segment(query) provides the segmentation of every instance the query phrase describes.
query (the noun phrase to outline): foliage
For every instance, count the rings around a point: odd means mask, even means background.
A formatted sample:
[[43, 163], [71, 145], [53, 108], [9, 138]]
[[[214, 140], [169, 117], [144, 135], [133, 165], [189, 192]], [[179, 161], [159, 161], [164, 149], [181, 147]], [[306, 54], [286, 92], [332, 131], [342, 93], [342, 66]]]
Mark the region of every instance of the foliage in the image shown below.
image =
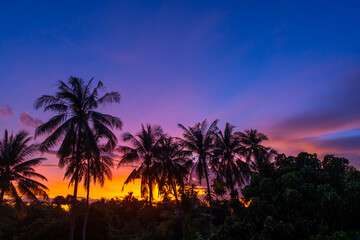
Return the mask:
[[3, 203], [3, 199], [6, 193], [15, 203], [15, 210], [19, 218], [23, 218], [25, 216], [26, 212], [23, 205], [22, 196], [32, 201], [38, 201], [38, 197], [40, 196], [45, 199], [49, 198], [47, 194], [48, 188], [43, 184], [33, 179], [39, 179], [44, 181], [48, 180], [43, 176], [35, 171], [35, 167], [39, 165], [46, 158], [32, 158], [35, 153], [39, 152], [38, 145], [34, 144], [29, 144], [31, 137], [29, 137], [29, 133], [22, 131], [15, 135], [9, 135], [7, 130], [5, 129], [4, 138], [0, 140], [0, 205]]
[[246, 184], [250, 177], [250, 169], [249, 164], [241, 160], [242, 154], [246, 149], [241, 143], [241, 138], [237, 135], [241, 134], [233, 131], [235, 127], [227, 122], [224, 131], [218, 130], [215, 136], [214, 149], [213, 151], [214, 157], [212, 161], [212, 166], [216, 173], [217, 177], [214, 182], [214, 185], [218, 191], [221, 190], [220, 185], [226, 185], [226, 187], [230, 192], [230, 198], [238, 198], [238, 191], [235, 186], [241, 187]]
[[213, 121], [209, 127], [206, 118], [204, 121], [196, 123], [194, 126], [190, 126], [187, 128], [181, 124], [177, 124], [183, 131], [183, 138], [179, 139], [180, 142], [187, 150], [192, 152], [197, 158], [194, 165], [194, 169], [200, 183], [205, 176], [207, 187], [207, 199], [209, 203], [210, 207], [210, 232], [213, 232], [212, 204], [212, 199], [210, 186], [209, 173], [209, 165], [211, 162], [214, 146], [214, 139], [216, 134], [217, 128], [217, 124], [218, 120]]
[[296, 157], [287, 157], [283, 154], [276, 157], [274, 165], [269, 163], [270, 170], [266, 176], [258, 175], [253, 176], [249, 185], [244, 188], [242, 192], [245, 199], [252, 202], [248, 208], [239, 208], [236, 219], [228, 219], [211, 238], [212, 240], [221, 239], [338, 239], [358, 239], [360, 228], [360, 208], [359, 204], [360, 194], [360, 183], [359, 172], [353, 168], [348, 166], [348, 160], [330, 155], [325, 156], [323, 161], [319, 161], [316, 154], [301, 153]]
[[[48, 135], [41, 145], [42, 151], [47, 151], [53, 148], [59, 144], [60, 146], [57, 152], [60, 167], [67, 166], [67, 172], [65, 177], [71, 177], [70, 184], [74, 183], [74, 196], [71, 210], [72, 212], [70, 234], [70, 239], [74, 239], [74, 231], [76, 214], [75, 207], [78, 184], [82, 177], [81, 170], [82, 162], [86, 160], [99, 158], [101, 150], [97, 140], [102, 139], [106, 141], [105, 146], [106, 149], [114, 149], [117, 143], [117, 139], [114, 133], [112, 132], [113, 128], [118, 129], [122, 129], [122, 121], [117, 117], [99, 112], [98, 109], [103, 106], [110, 103], [119, 103], [121, 95], [117, 92], [109, 92], [99, 97], [99, 91], [105, 88], [100, 80], [92, 90], [92, 79], [87, 83], [80, 78], [70, 77], [67, 83], [59, 81], [57, 86], [58, 90], [55, 95], [44, 95], [38, 98], [33, 104], [36, 109], [43, 108], [44, 112], [49, 111], [57, 114], [36, 128], [35, 136], [44, 135]], [[90, 179], [88, 171], [88, 173], [84, 184], [89, 186]], [[85, 236], [86, 221], [84, 227], [84, 240]], [[88, 170], [90, 169], [90, 165], [88, 161]], [[100, 178], [94, 178], [95, 182]], [[106, 167], [102, 171], [106, 171]]]
[[[185, 240], [202, 239], [248, 239], [254, 240], [277, 239], [308, 239], [313, 240], [360, 239], [360, 172], [349, 164], [348, 159], [327, 155], [321, 162], [316, 154], [301, 153], [295, 157], [278, 154], [273, 148], [263, 145], [269, 138], [254, 128], [239, 133], [232, 124], [226, 123], [224, 130], [218, 129], [216, 120], [209, 125], [206, 120], [187, 127], [177, 124], [182, 131], [182, 138], [172, 137], [164, 133], [161, 127], [148, 124], [141, 126], [141, 130], [133, 135], [129, 132], [122, 134], [123, 145], [117, 146], [117, 138], [112, 130], [122, 128], [122, 121], [117, 117], [99, 112], [99, 108], [109, 103], [119, 103], [120, 95], [116, 92], [109, 92], [99, 97], [99, 91], [105, 88], [100, 80], [93, 89], [90, 82], [71, 76], [67, 82], [59, 81], [55, 95], [43, 95], [35, 101], [34, 106], [56, 114], [36, 129], [35, 136], [48, 135], [40, 145], [30, 144], [29, 134], [23, 131], [10, 136], [6, 130], [4, 137], [0, 142], [0, 239], [66, 239], [69, 230], [71, 239], [123, 239], [181, 239]], [[123, 184], [140, 179], [141, 200], [134, 198], [132, 191], [122, 199], [102, 199], [90, 202], [90, 183], [104, 185], [106, 178], [111, 180], [114, 148], [121, 154], [118, 167], [133, 163], [134, 169]], [[60, 167], [66, 167], [65, 178], [70, 178], [69, 185], [74, 185], [74, 196], [56, 196], [51, 203], [38, 201], [38, 196], [48, 200], [47, 187], [34, 179], [47, 180], [34, 169], [44, 158], [31, 158], [39, 150], [46, 152], [56, 147]], [[79, 201], [77, 197], [78, 184], [83, 181], [87, 194], [86, 199]], [[191, 185], [193, 179], [200, 183], [205, 178], [207, 187]], [[161, 201], [156, 202], [153, 194], [157, 188]], [[77, 227], [82, 223], [84, 228]], [[199, 196], [200, 188], [203, 194]]]
[[[166, 200], [154, 204], [151, 210], [146, 201], [135, 198], [131, 192], [122, 199], [102, 199], [91, 203], [89, 207], [89, 215], [87, 235], [89, 239], [152, 239], [152, 223], [156, 223], [156, 239], [190, 239], [237, 239], [296, 239], [329, 240], [342, 239], [350, 240], [359, 239], [360, 227], [359, 217], [360, 209], [359, 203], [360, 195], [360, 172], [348, 165], [348, 160], [330, 155], [326, 156], [323, 161], [318, 160], [317, 155], [313, 154], [301, 153], [297, 157], [277, 156], [271, 167], [271, 172], [265, 176], [257, 174], [252, 177], [250, 184], [243, 189], [242, 193], [246, 201], [252, 201], [247, 208], [240, 199], [222, 200], [214, 200], [212, 205], [215, 233], [211, 236], [208, 228], [209, 220], [209, 206], [199, 199], [199, 192], [194, 185], [185, 185], [179, 191], [179, 201], [182, 212], [186, 215], [183, 229], [176, 201]], [[71, 196], [65, 197], [59, 196], [54, 198], [51, 204], [39, 202], [25, 205], [27, 216], [21, 220], [16, 218], [14, 206], [5, 203], [0, 209], [0, 239], [8, 240], [13, 239], [66, 239], [69, 228], [70, 213], [60, 206], [71, 203]], [[76, 225], [80, 226], [85, 216], [86, 201], [82, 200], [76, 204], [77, 212]], [[81, 235], [81, 230], [79, 226], [75, 231], [75, 238], [79, 239]]]

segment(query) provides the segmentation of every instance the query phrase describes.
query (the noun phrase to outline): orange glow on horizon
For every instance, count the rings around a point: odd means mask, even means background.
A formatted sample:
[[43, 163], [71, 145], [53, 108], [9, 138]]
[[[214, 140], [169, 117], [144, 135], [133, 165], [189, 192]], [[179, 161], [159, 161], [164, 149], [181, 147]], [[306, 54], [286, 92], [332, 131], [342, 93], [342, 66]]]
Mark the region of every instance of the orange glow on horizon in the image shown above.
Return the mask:
[[[135, 181], [128, 184], [124, 186], [124, 190], [122, 191], [123, 184], [131, 172], [135, 168], [131, 167], [121, 167], [121, 168], [113, 170], [113, 176], [111, 180], [107, 180], [102, 188], [99, 184], [92, 184], [90, 188], [90, 199], [99, 199], [103, 198], [108, 199], [119, 197], [120, 199], [127, 195], [129, 192], [133, 192], [133, 196], [141, 200], [140, 183], [140, 179], [136, 179]], [[49, 189], [48, 194], [50, 199], [54, 198], [60, 195], [65, 197], [68, 195], [73, 195], [74, 186], [69, 186], [69, 179], [63, 179], [64, 174], [65, 170], [54, 166], [49, 167], [45, 165], [46, 166], [39, 166], [37, 171], [47, 177], [48, 181], [42, 181]], [[78, 198], [86, 198], [86, 191], [83, 185], [83, 182], [80, 182], [78, 188], [78, 192], [77, 194]], [[155, 188], [153, 193], [155, 202], [161, 200], [158, 194], [157, 188]], [[199, 188], [199, 194], [201, 192]]]
[[[140, 189], [140, 180], [135, 180], [135, 182], [125, 185], [123, 192], [122, 190], [123, 184], [130, 173], [134, 169], [131, 167], [123, 167], [120, 169], [114, 169], [112, 179], [106, 181], [103, 187], [98, 184], [92, 184], [90, 188], [90, 198], [93, 199], [107, 198], [108, 199], [112, 198], [117, 197], [121, 198], [128, 194], [128, 192], [133, 192], [134, 197], [141, 198]], [[43, 182], [49, 189], [48, 193], [50, 199], [60, 195], [65, 197], [68, 195], [73, 195], [74, 186], [69, 186], [69, 179], [63, 179], [64, 174], [64, 170], [57, 167], [48, 167], [40, 166], [37, 171], [47, 177], [48, 181]], [[86, 198], [86, 191], [83, 185], [83, 182], [81, 182], [78, 187], [78, 197], [82, 198]]]
[[[121, 190], [126, 179], [134, 168], [129, 166], [124, 166], [117, 169], [116, 166], [113, 170], [113, 176], [112, 180], [106, 180], [105, 184], [102, 188], [99, 184], [91, 185], [90, 192], [90, 199], [99, 199], [104, 198], [109, 199], [117, 197], [121, 199], [130, 192], [133, 192], [133, 196], [141, 200], [140, 185], [140, 179], [135, 181], [134, 183], [130, 183], [125, 186], [123, 191]], [[49, 188], [48, 194], [50, 199], [60, 195], [65, 197], [68, 195], [73, 195], [74, 186], [68, 187], [69, 179], [63, 180], [65, 170], [59, 168], [56, 164], [58, 160], [54, 155], [46, 154], [48, 159], [43, 166], [38, 166], [37, 171], [47, 177], [48, 181], [42, 182], [44, 184]], [[296, 143], [280, 140], [270, 140], [267, 144], [275, 147], [280, 152], [284, 151], [288, 155], [296, 155], [302, 151], [306, 151], [310, 153], [317, 153], [320, 160], [324, 154], [331, 153], [337, 154], [338, 152], [331, 149], [319, 149], [310, 142], [304, 141], [297, 141]], [[86, 192], [83, 186], [83, 183], [80, 183], [78, 189], [78, 198], [86, 198]], [[198, 191], [198, 195], [201, 196], [205, 194], [204, 187], [199, 185], [196, 190]], [[154, 201], [159, 201], [160, 199], [157, 189], [154, 190]], [[245, 205], [249, 205], [251, 203], [244, 203]], [[46, 164], [50, 162], [53, 164]]]

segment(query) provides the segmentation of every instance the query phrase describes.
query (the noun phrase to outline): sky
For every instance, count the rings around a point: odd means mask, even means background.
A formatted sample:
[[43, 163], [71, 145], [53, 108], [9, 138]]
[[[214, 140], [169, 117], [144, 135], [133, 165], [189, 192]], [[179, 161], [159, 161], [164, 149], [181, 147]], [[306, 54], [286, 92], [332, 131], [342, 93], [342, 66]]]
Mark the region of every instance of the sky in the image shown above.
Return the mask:
[[[321, 157], [328, 153], [348, 158], [351, 164], [360, 168], [360, 27], [360, 1], [155, 1], [133, 1], [4, 1], [0, 10], [0, 132], [6, 128], [15, 133], [23, 128], [32, 134], [37, 126], [50, 118], [52, 115], [33, 108], [33, 101], [43, 94], [55, 94], [57, 80], [67, 80], [70, 76], [103, 81], [107, 91], [117, 91], [122, 95], [121, 103], [105, 107], [102, 111], [121, 117], [124, 124], [123, 130], [115, 133], [120, 138], [122, 132], [137, 132], [142, 123], [160, 124], [166, 132], [174, 136], [182, 136], [177, 124], [191, 125], [206, 118], [210, 121], [220, 118], [219, 128], [223, 128], [226, 122], [230, 122], [240, 130], [255, 128], [269, 136], [270, 140], [266, 144], [289, 155], [294, 155], [302, 151], [317, 153]], [[122, 184], [132, 167], [115, 168], [113, 180], [107, 182], [103, 188], [97, 186], [91, 189], [91, 198], [121, 196], [132, 190], [139, 196], [139, 184], [129, 185], [121, 192]], [[71, 194], [72, 190], [63, 179], [64, 170], [58, 168], [56, 156], [47, 153], [48, 160], [37, 170], [47, 177], [51, 196]], [[80, 187], [80, 195], [85, 196], [84, 189]]]

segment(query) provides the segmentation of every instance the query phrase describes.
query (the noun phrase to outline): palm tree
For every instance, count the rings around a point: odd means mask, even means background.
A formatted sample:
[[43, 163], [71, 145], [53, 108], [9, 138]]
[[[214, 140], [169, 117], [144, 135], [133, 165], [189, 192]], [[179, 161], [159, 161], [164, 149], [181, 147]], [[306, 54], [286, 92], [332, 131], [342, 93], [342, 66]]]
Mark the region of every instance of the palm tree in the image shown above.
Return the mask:
[[160, 161], [161, 165], [161, 176], [159, 184], [159, 189], [169, 189], [175, 198], [176, 203], [179, 209], [180, 214], [182, 219], [182, 226], [184, 223], [185, 218], [183, 212], [181, 208], [178, 196], [178, 187], [183, 188], [185, 183], [188, 179], [189, 171], [192, 165], [192, 161], [189, 157], [192, 153], [189, 151], [185, 151], [181, 145], [172, 137], [162, 138], [156, 150], [156, 158]]
[[215, 172], [218, 174], [219, 178], [224, 179], [226, 186], [230, 191], [230, 197], [235, 200], [238, 196], [238, 192], [236, 189], [236, 184], [240, 187], [244, 185], [249, 179], [251, 171], [250, 170], [249, 165], [241, 160], [241, 155], [244, 151], [244, 148], [241, 144], [240, 139], [234, 131], [235, 126], [228, 123], [227, 122], [224, 131], [218, 130], [216, 136], [215, 141], [214, 156], [213, 164]]
[[[132, 171], [124, 183], [125, 185], [139, 178], [141, 179], [141, 197], [148, 198], [149, 202], [150, 209], [152, 209], [153, 193], [155, 186], [159, 181], [159, 175], [161, 164], [155, 159], [156, 153], [156, 149], [159, 143], [164, 136], [162, 128], [159, 126], [152, 126], [147, 124], [145, 128], [142, 124], [142, 130], [138, 132], [135, 136], [127, 132], [122, 135], [123, 141], [132, 145], [132, 147], [126, 146], [119, 146], [118, 151], [123, 154], [120, 160], [118, 167], [131, 163], [137, 163], [141, 161], [140, 165]], [[152, 226], [153, 238], [155, 238], [155, 228], [154, 221], [152, 221]]]
[[196, 237], [196, 228], [194, 228], [195, 222], [200, 218], [207, 217], [208, 215], [209, 214], [204, 214], [201, 210], [201, 206], [200, 201], [197, 196], [198, 192], [196, 191], [196, 187], [193, 183], [192, 185], [185, 185], [183, 189], [180, 190], [181, 202], [182, 211], [184, 212], [185, 218], [183, 229], [183, 238], [184, 240], [188, 240], [195, 239]]
[[213, 233], [212, 207], [212, 203], [209, 179], [209, 168], [208, 164], [211, 159], [213, 147], [213, 140], [215, 136], [217, 128], [217, 124], [218, 120], [216, 120], [208, 127], [206, 118], [202, 123], [198, 122], [192, 127], [187, 128], [181, 124], [177, 124], [183, 131], [183, 139], [180, 139], [180, 144], [186, 147], [186, 149], [190, 151], [197, 156], [197, 160], [195, 163], [194, 169], [199, 180], [200, 184], [203, 177], [205, 177], [207, 185], [207, 196], [209, 200], [210, 212], [210, 233]]
[[257, 172], [261, 171], [261, 166], [262, 168], [263, 163], [267, 164], [272, 156], [276, 155], [276, 151], [270, 147], [266, 147], [261, 144], [269, 138], [264, 134], [259, 132], [255, 129], [251, 129], [246, 131], [237, 133], [240, 139], [241, 144], [244, 146], [243, 156], [244, 154], [248, 163], [251, 163], [251, 167], [253, 171]]
[[[89, 212], [89, 205], [90, 185], [92, 181], [94, 184], [99, 183], [101, 187], [103, 187], [106, 179], [112, 179], [112, 173], [111, 169], [113, 166], [113, 159], [105, 154], [112, 150], [105, 147], [107, 146], [101, 146], [100, 148], [102, 153], [100, 156], [94, 155], [88, 154], [82, 157], [83, 161], [79, 164], [79, 177], [78, 181], [80, 182], [84, 179], [84, 187], [87, 193], [86, 200], [85, 215], [82, 232], [83, 240], [87, 239], [86, 238], [86, 231]], [[67, 170], [65, 174], [65, 178], [71, 178], [70, 183], [71, 185], [75, 180], [74, 175], [76, 167], [76, 161], [68, 161], [71, 163], [67, 166]]]
[[[213, 193], [216, 197], [216, 200], [218, 200], [218, 197], [224, 197], [226, 194], [226, 184], [223, 180], [221, 176], [217, 173], [217, 174], [216, 178], [212, 179], [213, 183], [211, 186], [211, 187], [213, 190], [212, 195]], [[207, 197], [206, 200], [208, 200]]]
[[25, 216], [25, 212], [20, 194], [33, 201], [38, 201], [38, 197], [40, 196], [45, 199], [49, 199], [47, 193], [48, 189], [46, 186], [33, 179], [36, 178], [42, 180], [47, 180], [44, 176], [36, 172], [34, 168], [40, 164], [46, 158], [31, 158], [38, 150], [38, 145], [29, 143], [32, 139], [27, 132], [21, 131], [14, 136], [12, 133], [9, 137], [8, 130], [5, 130], [4, 137], [0, 142], [0, 204], [1, 206], [5, 193], [15, 200], [15, 206], [18, 217], [21, 218]]
[[99, 157], [101, 158], [87, 158], [86, 172], [84, 184], [84, 188], [85, 186], [87, 190], [86, 207], [86, 213], [83, 226], [83, 240], [87, 239], [86, 238], [86, 231], [89, 212], [89, 200], [90, 186], [91, 180], [92, 178], [94, 184], [99, 183], [101, 187], [103, 187], [106, 179], [112, 180], [112, 172], [111, 168], [113, 167], [113, 160], [110, 156], [103, 155]]
[[60, 81], [58, 83], [58, 91], [54, 96], [50, 95], [44, 95], [36, 100], [34, 104], [35, 110], [44, 107], [44, 112], [49, 111], [54, 112], [56, 115], [37, 128], [35, 134], [37, 136], [46, 134], [50, 134], [41, 145], [41, 150], [46, 151], [52, 148], [61, 141], [57, 154], [59, 158], [59, 166], [62, 167], [69, 164], [68, 160], [75, 161], [74, 182], [74, 190], [71, 211], [70, 240], [74, 239], [75, 219], [76, 214], [75, 209], [79, 177], [80, 164], [84, 155], [84, 150], [92, 149], [92, 154], [100, 155], [100, 150], [97, 144], [96, 135], [107, 140], [106, 144], [110, 147], [115, 147], [117, 143], [117, 139], [111, 129], [121, 129], [122, 123], [120, 119], [111, 115], [101, 113], [95, 110], [108, 103], [119, 103], [121, 95], [117, 92], [108, 92], [99, 98], [99, 91], [104, 88], [103, 84], [100, 80], [96, 87], [92, 90], [91, 84], [93, 79], [86, 83], [81, 79], [74, 77], [70, 77], [67, 83]]

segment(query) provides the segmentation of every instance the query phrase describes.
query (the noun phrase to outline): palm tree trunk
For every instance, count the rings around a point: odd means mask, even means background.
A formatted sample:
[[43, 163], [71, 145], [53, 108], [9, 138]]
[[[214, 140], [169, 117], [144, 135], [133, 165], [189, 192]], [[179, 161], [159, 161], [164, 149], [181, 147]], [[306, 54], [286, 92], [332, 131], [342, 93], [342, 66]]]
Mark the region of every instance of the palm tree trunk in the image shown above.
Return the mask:
[[70, 233], [69, 239], [72, 240], [74, 239], [75, 221], [76, 214], [75, 207], [77, 199], [78, 180], [78, 167], [75, 172], [75, 179], [74, 188], [74, 192], [72, 200], [71, 213]]
[[154, 240], [156, 239], [156, 231], [154, 219], [154, 213], [152, 203], [153, 196], [152, 195], [152, 190], [153, 192], [152, 185], [152, 180], [150, 176], [149, 177], [149, 192], [150, 190], [149, 199], [150, 206], [151, 222], [152, 238]]
[[231, 199], [237, 199], [237, 196], [234, 188], [234, 184], [232, 180], [232, 179], [227, 180], [229, 181], [230, 189], [230, 195]]
[[178, 206], [181, 217], [181, 223], [182, 229], [184, 228], [184, 224], [185, 218], [184, 213], [181, 207], [180, 203], [178, 199], [176, 185], [175, 183], [172, 183], [172, 187], [174, 192], [174, 196], [176, 201], [177, 206]]
[[[212, 202], [210, 188], [208, 176], [208, 172], [206, 168], [205, 170], [205, 175], [207, 184], [207, 188], [209, 200], [210, 216], [210, 234], [214, 233], [213, 232], [213, 225], [212, 208]], [[203, 165], [206, 166], [206, 165], [207, 164]]]
[[[233, 181], [230, 178], [229, 180], [230, 190], [230, 194], [231, 200], [234, 199], [234, 200], [238, 199], [238, 197], [235, 192], [234, 185]], [[230, 207], [231, 212], [230, 210], [230, 212], [232, 217], [237, 218], [237, 214], [235, 213], [233, 208]]]
[[89, 158], [88, 160], [88, 165], [87, 182], [87, 194], [86, 203], [85, 216], [83, 225], [82, 234], [83, 240], [87, 239], [86, 238], [86, 231], [88, 218], [89, 212], [89, 199], [90, 183], [90, 169]]
[[233, 199], [237, 199], [237, 197], [238, 197], [236, 192], [235, 191], [235, 184], [232, 177], [234, 177], [231, 175], [233, 175], [231, 170], [230, 161], [227, 161], [226, 170], [226, 184], [227, 182], [230, 188], [230, 198]]
[[255, 162], [258, 166], [258, 168], [260, 163], [259, 152], [257, 148], [256, 147], [254, 150], [254, 156]]
[[81, 161], [80, 149], [81, 141], [81, 126], [78, 126], [78, 136], [76, 148], [76, 159], [77, 163], [75, 172], [74, 176], [75, 180], [74, 187], [74, 192], [72, 201], [71, 214], [70, 232], [69, 236], [69, 240], [74, 240], [75, 222], [76, 216], [76, 212], [75, 207], [77, 200], [77, 195], [79, 175], [79, 165]]

